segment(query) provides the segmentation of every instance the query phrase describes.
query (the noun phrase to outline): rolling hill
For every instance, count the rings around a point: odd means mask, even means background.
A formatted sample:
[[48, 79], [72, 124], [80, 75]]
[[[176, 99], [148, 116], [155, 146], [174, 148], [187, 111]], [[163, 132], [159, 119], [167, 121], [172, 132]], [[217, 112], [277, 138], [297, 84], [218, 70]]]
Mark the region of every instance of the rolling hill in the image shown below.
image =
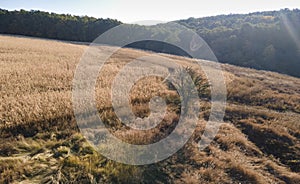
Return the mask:
[[[290, 76], [267, 71], [239, 67], [227, 64], [222, 64], [227, 88], [227, 104], [224, 122], [214, 140], [206, 149], [199, 151], [197, 143], [203, 131], [210, 112], [209, 90], [206, 88], [201, 99], [201, 111], [195, 132], [192, 137], [184, 147], [168, 159], [154, 164], [142, 166], [130, 166], [114, 162], [102, 156], [93, 149], [82, 135], [77, 127], [72, 106], [72, 81], [76, 67], [87, 46], [65, 42], [32, 38], [0, 35], [0, 42], [0, 138], [0, 183], [99, 183], [103, 182], [114, 183], [295, 183], [300, 183], [300, 79]], [[176, 104], [178, 100], [178, 95], [158, 78], [152, 77], [138, 82], [131, 91], [132, 108], [137, 116], [146, 117], [149, 112], [148, 102], [151, 96], [162, 96], [168, 100], [168, 106], [171, 110], [164, 118], [163, 122], [151, 131], [141, 132], [125, 128], [116, 118], [110, 102], [110, 89], [113, 79], [120, 69], [133, 59], [151, 54], [150, 52], [125, 48], [114, 54], [106, 64], [99, 76], [96, 89], [97, 106], [100, 116], [114, 135], [131, 143], [140, 144], [155, 142], [160, 138], [167, 136], [178, 119]], [[202, 70], [195, 64], [195, 60], [178, 56], [165, 54], [159, 54], [182, 66], [191, 68], [195, 75], [206, 80]], [[200, 60], [205, 65], [214, 68], [216, 63]], [[108, 46], [102, 46], [103, 52], [112, 48]]]
[[[173, 23], [177, 23], [197, 32], [210, 46], [220, 62], [225, 63], [262, 70], [268, 70], [299, 77], [300, 61], [300, 39], [299, 35], [300, 25], [300, 10], [296, 9], [293, 10], [285, 9], [277, 11], [256, 12], [247, 14], [235, 14], [198, 18], [191, 18], [184, 20], [173, 21]], [[111, 19], [102, 19], [85, 16], [76, 16], [61, 14], [50, 13], [36, 10], [27, 11], [23, 10], [17, 11], [9, 11], [0, 9], [0, 33], [22, 35], [62, 40], [88, 42], [91, 42], [101, 34], [113, 27], [123, 24], [119, 21]], [[139, 30], [138, 34], [142, 36], [149, 35], [159, 35], [168, 39], [185, 39], [180, 37], [181, 30], [169, 32], [165, 31], [164, 26], [148, 26], [130, 25]], [[131, 44], [130, 47], [179, 55], [187, 55], [182, 50], [160, 43], [145, 41], [144, 42]], [[201, 60], [207, 58], [197, 58]]]

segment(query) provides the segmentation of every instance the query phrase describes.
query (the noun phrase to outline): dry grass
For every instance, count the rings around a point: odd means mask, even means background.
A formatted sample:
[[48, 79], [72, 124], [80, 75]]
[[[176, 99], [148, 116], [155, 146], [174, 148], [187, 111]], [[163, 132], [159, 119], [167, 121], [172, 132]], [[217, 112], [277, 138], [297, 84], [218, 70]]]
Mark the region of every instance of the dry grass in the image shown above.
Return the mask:
[[[125, 183], [300, 183], [300, 129], [299, 122], [300, 102], [300, 79], [274, 73], [241, 68], [228, 65], [223, 65], [228, 91], [228, 103], [225, 119], [226, 123], [222, 127], [211, 145], [203, 151], [198, 150], [197, 144], [204, 129], [210, 111], [209, 90], [201, 91], [204, 95], [201, 104], [201, 112], [196, 131], [188, 143], [177, 153], [164, 161], [154, 164], [140, 167], [123, 165], [109, 160], [98, 154], [94, 149], [90, 147], [77, 128], [72, 108], [72, 79], [77, 65], [87, 46], [54, 41], [5, 36], [0, 36], [0, 94], [1, 98], [0, 111], [0, 183], [24, 182], [33, 183], [69, 182], [82, 183], [104, 182]], [[162, 123], [152, 130], [142, 132], [126, 128], [117, 118], [111, 106], [111, 96], [110, 89], [115, 76], [130, 60], [152, 53], [128, 49], [121, 49], [105, 65], [98, 78], [96, 89], [97, 105], [101, 119], [107, 124], [114, 135], [128, 142], [139, 144], [144, 144], [155, 142], [168, 135], [173, 129], [179, 117], [179, 111], [177, 105], [180, 101], [177, 93], [171, 89], [159, 77], [151, 77], [138, 81], [131, 90], [130, 98], [133, 112], [141, 118], [149, 115], [149, 107], [148, 103], [153, 96], [160, 96], [167, 100], [168, 106], [167, 113]], [[205, 78], [203, 73], [193, 60], [180, 57], [162, 54], [185, 67], [191, 67], [197, 76]], [[214, 64], [203, 61], [204, 65], [214, 66]], [[103, 51], [111, 49], [110, 47], [102, 47]]]

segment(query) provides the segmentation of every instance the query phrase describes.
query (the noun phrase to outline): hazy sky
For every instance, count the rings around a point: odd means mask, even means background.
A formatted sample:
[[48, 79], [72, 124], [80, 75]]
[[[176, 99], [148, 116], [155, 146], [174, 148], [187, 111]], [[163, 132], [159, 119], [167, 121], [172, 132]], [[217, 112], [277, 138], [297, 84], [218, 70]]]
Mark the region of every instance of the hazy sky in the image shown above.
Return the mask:
[[223, 14], [236, 13], [245, 13], [268, 10], [277, 10], [285, 8], [300, 8], [300, 0], [217, 0], [149, 0], [0, 0], [0, 8], [4, 9], [13, 10], [25, 9], [26, 10], [41, 10], [58, 13], [66, 13], [74, 15], [84, 15], [93, 16], [99, 18], [112, 18], [120, 20], [127, 23], [144, 20], [157, 20], [166, 21], [184, 19], [191, 17], [199, 17]]

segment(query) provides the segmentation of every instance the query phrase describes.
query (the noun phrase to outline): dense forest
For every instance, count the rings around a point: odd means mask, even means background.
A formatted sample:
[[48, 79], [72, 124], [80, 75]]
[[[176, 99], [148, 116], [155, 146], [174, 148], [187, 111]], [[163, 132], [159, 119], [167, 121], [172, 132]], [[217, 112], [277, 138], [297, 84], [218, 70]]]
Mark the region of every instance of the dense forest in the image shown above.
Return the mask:
[[214, 52], [219, 60], [219, 61], [236, 65], [249, 67], [257, 69], [262, 69], [275, 71], [295, 76], [300, 77], [300, 10], [291, 10], [286, 9], [278, 11], [262, 12], [241, 15], [223, 15], [196, 19], [192, 18], [178, 21], [179, 23], [195, 30], [207, 42]]
[[[194, 30], [205, 40], [212, 49], [220, 62], [259, 69], [269, 70], [300, 77], [300, 9], [293, 10], [286, 9], [278, 11], [262, 12], [247, 14], [240, 14], [224, 15], [201, 18], [191, 18], [184, 20], [174, 21]], [[91, 42], [98, 36], [105, 31], [122, 23], [116, 20], [108, 19], [97, 19], [92, 17], [82, 16], [76, 16], [43, 12], [41, 11], [27, 11], [23, 10], [17, 11], [0, 10], [0, 33], [9, 34], [16, 34], [65, 40]], [[136, 48], [145, 49], [181, 55], [186, 55], [183, 51], [173, 46], [167, 45], [162, 42], [156, 42], [147, 41], [129, 45]], [[169, 35], [170, 33], [164, 32], [161, 25], [148, 27], [134, 25], [135, 29], [139, 30], [138, 34], [154, 34]], [[176, 39], [180, 39], [178, 35], [173, 35]]]
[[97, 19], [92, 17], [84, 16], [74, 16], [67, 14], [58, 14], [32, 10], [30, 11], [21, 10], [19, 11], [9, 11], [0, 9], [0, 33], [9, 34], [15, 34], [38, 37], [55, 39], [75, 41], [90, 42], [92, 41], [102, 33], [111, 28], [121, 24], [119, 21], [111, 19]]

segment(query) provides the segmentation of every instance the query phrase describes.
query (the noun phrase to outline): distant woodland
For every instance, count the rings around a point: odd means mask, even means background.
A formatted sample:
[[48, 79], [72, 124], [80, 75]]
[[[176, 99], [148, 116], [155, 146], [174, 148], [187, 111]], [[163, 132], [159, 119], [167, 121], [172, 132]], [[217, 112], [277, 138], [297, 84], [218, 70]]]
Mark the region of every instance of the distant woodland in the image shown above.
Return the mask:
[[111, 28], [121, 24], [119, 21], [111, 19], [97, 19], [92, 17], [84, 16], [74, 16], [66, 14], [58, 14], [39, 11], [27, 11], [23, 10], [17, 11], [9, 11], [0, 9], [0, 33], [11, 34], [15, 34], [38, 37], [55, 39], [75, 41], [90, 42], [92, 41], [102, 33]]
[[195, 30], [208, 43], [216, 55], [220, 62], [224, 62], [236, 65], [249, 67], [257, 69], [262, 69], [274, 71], [300, 77], [300, 10], [290, 10], [287, 9], [279, 11], [263, 12], [253, 13], [245, 15], [222, 15], [213, 17], [201, 18], [197, 19], [193, 18], [178, 21], [179, 23]]
[[[300, 77], [300, 10], [296, 9], [294, 10], [284, 9], [279, 11], [259, 12], [248, 14], [239, 14], [223, 15], [201, 18], [191, 18], [184, 20], [174, 21], [196, 31], [208, 44], [212, 49], [220, 62], [253, 68], [274, 71], [298, 77]], [[98, 19], [86, 16], [76, 16], [61, 14], [50, 13], [39, 11], [27, 11], [23, 10], [17, 11], [9, 11], [0, 9], [0, 33], [5, 34], [14, 34], [39, 37], [74, 41], [91, 42], [102, 33], [113, 27], [123, 24], [119, 21], [110, 19]], [[132, 44], [131, 46], [137, 48], [169, 53], [180, 55], [185, 55], [185, 53], [175, 47], [161, 43], [145, 41], [147, 42]], [[141, 34], [157, 33], [161, 33], [160, 29], [154, 26], [148, 29], [144, 26], [140, 26]]]

